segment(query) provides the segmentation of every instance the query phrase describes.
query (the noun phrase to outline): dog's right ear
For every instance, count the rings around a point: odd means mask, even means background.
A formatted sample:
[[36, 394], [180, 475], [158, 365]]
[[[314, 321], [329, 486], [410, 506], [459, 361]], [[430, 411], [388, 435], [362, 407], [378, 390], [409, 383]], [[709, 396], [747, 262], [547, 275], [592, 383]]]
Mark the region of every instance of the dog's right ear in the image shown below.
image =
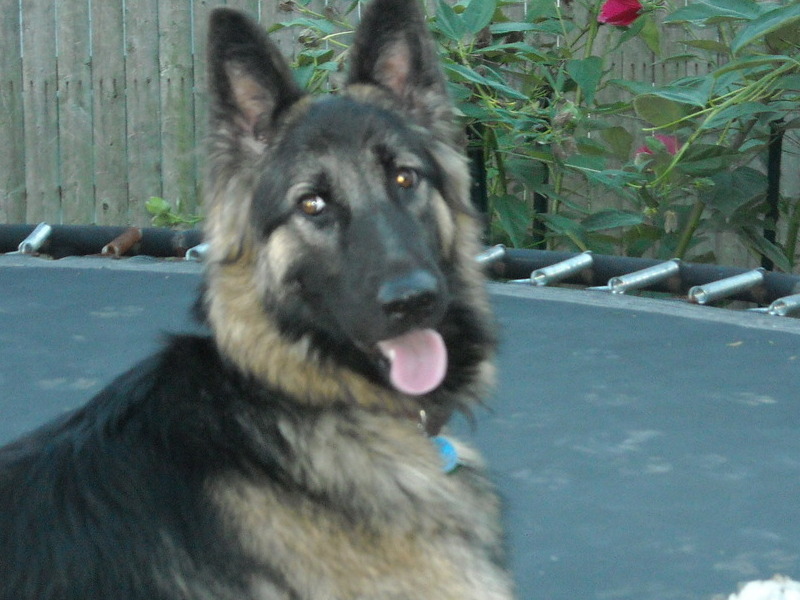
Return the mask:
[[225, 128], [227, 133], [245, 140], [249, 139], [256, 143], [253, 147], [269, 142], [269, 137], [276, 119], [281, 113], [305, 94], [294, 81], [288, 65], [278, 49], [269, 39], [264, 29], [254, 21], [239, 11], [227, 8], [219, 8], [210, 13], [208, 55], [211, 131], [215, 132]]

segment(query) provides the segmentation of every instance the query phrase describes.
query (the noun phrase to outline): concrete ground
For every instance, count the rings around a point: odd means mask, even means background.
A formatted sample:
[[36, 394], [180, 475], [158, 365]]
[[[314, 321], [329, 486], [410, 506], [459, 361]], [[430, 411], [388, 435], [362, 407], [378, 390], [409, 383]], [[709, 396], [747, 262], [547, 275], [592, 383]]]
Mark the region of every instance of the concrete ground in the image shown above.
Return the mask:
[[[800, 321], [689, 305], [677, 301], [626, 297], [597, 292], [493, 283], [490, 288], [502, 333], [498, 388], [485, 409], [478, 409], [475, 430], [462, 418], [453, 428], [482, 448], [506, 502], [510, 552], [521, 600], [628, 599], [632, 600], [705, 599], [735, 591], [739, 582], [782, 574], [800, 578], [800, 397]], [[196, 329], [188, 314], [200, 281], [200, 267], [195, 263], [131, 259], [70, 258], [53, 261], [17, 255], [0, 256], [0, 444], [53, 417], [80, 405], [114, 377], [157, 348], [161, 334]]]

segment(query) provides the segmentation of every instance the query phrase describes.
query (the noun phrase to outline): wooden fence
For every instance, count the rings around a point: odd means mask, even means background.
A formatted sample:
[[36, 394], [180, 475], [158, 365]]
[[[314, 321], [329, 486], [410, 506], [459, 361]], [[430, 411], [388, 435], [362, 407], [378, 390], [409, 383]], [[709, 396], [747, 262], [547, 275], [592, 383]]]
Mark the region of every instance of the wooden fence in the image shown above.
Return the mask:
[[[149, 220], [143, 204], [152, 196], [184, 201], [190, 211], [194, 209], [197, 195], [199, 166], [196, 148], [204, 135], [205, 118], [204, 77], [204, 47], [207, 16], [213, 5], [201, 0], [0, 0], [2, 19], [0, 26], [0, 223], [39, 222], [78, 224], [145, 224]], [[242, 8], [269, 24], [281, 18], [277, 0], [232, 0], [228, 4]]]
[[[205, 133], [206, 113], [204, 52], [206, 21], [212, 4], [204, 0], [0, 0], [0, 223], [36, 222], [125, 225], [149, 223], [144, 203], [152, 196], [181, 201], [190, 213], [197, 207], [200, 167], [197, 149]], [[614, 59], [613, 67], [620, 77], [658, 83], [683, 75], [704, 73], [707, 65], [687, 62], [657, 64], [644, 46], [626, 46]], [[268, 24], [293, 17], [282, 10], [279, 0], [230, 0], [226, 3], [246, 10]], [[276, 38], [286, 55], [292, 55], [294, 31], [286, 30]], [[312, 0], [318, 5], [350, 5], [352, 0]], [[796, 158], [785, 163], [788, 178], [797, 178]]]

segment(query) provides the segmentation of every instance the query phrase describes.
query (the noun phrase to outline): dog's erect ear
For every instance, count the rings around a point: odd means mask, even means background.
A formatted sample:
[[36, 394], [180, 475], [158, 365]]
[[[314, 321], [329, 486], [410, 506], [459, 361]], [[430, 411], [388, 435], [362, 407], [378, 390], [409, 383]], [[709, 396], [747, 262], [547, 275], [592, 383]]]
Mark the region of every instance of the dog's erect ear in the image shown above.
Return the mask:
[[211, 13], [209, 27], [208, 61], [212, 132], [222, 125], [234, 126], [236, 135], [250, 137], [259, 142], [266, 142], [276, 117], [304, 95], [293, 79], [288, 64], [261, 26], [241, 12], [225, 8], [218, 8]]
[[423, 125], [437, 130], [452, 129], [452, 110], [434, 41], [428, 29], [419, 0], [373, 0], [367, 7], [357, 30], [352, 50], [352, 60], [348, 80], [349, 84], [375, 84], [387, 89], [399, 98], [412, 117]]

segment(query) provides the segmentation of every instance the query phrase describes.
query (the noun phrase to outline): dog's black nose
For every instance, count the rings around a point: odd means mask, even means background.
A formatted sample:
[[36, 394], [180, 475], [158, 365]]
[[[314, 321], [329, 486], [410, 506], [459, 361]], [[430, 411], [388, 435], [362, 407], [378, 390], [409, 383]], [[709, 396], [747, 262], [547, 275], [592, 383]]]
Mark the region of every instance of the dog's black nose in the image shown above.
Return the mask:
[[377, 298], [387, 316], [393, 319], [416, 318], [423, 318], [433, 312], [439, 298], [439, 286], [437, 278], [429, 271], [422, 269], [417, 269], [408, 273], [385, 282], [380, 286]]

